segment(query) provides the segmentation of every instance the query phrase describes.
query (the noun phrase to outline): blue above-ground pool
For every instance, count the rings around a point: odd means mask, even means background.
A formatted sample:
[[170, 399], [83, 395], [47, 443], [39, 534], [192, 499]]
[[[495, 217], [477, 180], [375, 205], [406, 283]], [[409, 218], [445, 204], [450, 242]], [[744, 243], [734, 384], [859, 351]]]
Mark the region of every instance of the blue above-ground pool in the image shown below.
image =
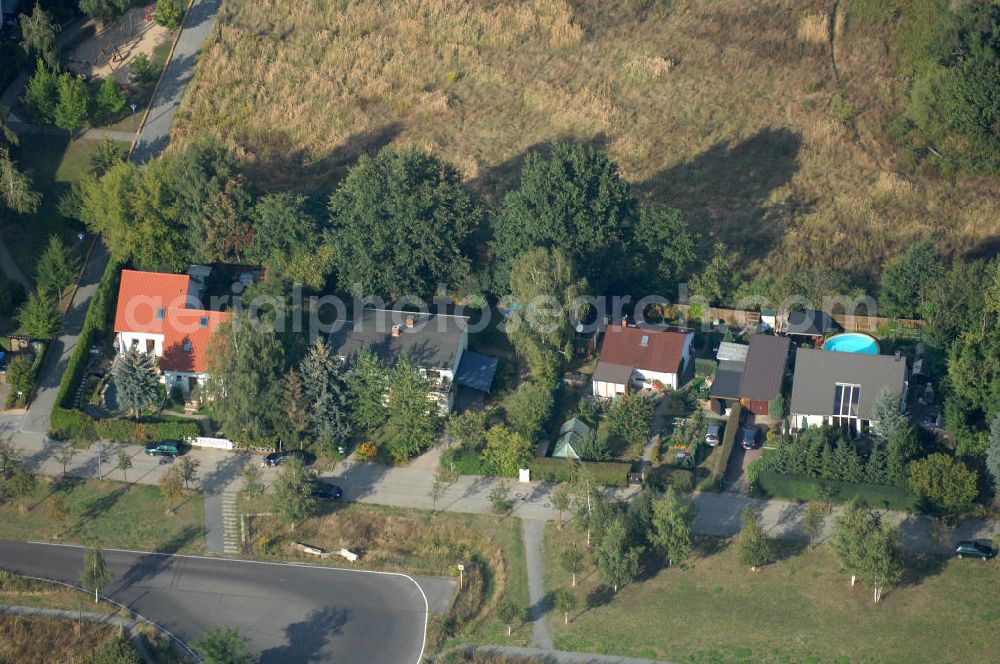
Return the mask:
[[863, 333], [849, 332], [835, 335], [829, 338], [823, 345], [823, 350], [839, 352], [853, 353], [875, 355], [879, 354], [879, 346], [877, 340], [873, 337]]

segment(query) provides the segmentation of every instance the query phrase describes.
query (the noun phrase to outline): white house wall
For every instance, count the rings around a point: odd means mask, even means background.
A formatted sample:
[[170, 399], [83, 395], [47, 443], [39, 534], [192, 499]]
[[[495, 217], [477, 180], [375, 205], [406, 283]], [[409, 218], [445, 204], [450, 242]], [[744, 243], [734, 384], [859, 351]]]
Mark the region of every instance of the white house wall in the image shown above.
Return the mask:
[[131, 348], [134, 342], [137, 344], [137, 349], [146, 353], [146, 342], [150, 340], [154, 342], [153, 354], [157, 357], [162, 357], [163, 351], [164, 335], [160, 334], [139, 333], [129, 332], [119, 332], [117, 345], [119, 352], [124, 352]]
[[613, 398], [626, 392], [626, 386], [623, 384], [613, 383], [601, 381], [594, 381], [592, 385], [592, 392], [595, 397], [602, 398]]
[[633, 384], [637, 387], [641, 387], [647, 389], [653, 389], [653, 385], [654, 381], [659, 381], [663, 384], [673, 389], [678, 389], [678, 381], [677, 374], [652, 371], [638, 368], [634, 370], [632, 378]]

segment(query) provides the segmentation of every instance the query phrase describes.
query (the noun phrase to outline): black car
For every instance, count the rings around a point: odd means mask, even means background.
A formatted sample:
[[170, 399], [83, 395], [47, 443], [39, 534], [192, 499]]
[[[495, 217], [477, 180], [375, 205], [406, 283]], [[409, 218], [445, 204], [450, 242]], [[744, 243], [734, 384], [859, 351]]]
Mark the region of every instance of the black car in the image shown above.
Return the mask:
[[747, 450], [750, 450], [756, 447], [757, 441], [757, 430], [754, 426], [743, 427], [742, 434], [742, 447]]
[[279, 466], [290, 458], [295, 457], [299, 458], [305, 466], [311, 465], [315, 461], [315, 457], [311, 454], [302, 450], [288, 450], [286, 451], [274, 452], [267, 455], [263, 458], [262, 467], [272, 467]]
[[312, 495], [318, 498], [334, 500], [339, 500], [343, 495], [342, 489], [338, 486], [321, 480], [313, 483]]
[[961, 541], [956, 548], [956, 554], [959, 559], [966, 558], [977, 558], [985, 560], [989, 560], [996, 556], [996, 552], [990, 546], [974, 541]]

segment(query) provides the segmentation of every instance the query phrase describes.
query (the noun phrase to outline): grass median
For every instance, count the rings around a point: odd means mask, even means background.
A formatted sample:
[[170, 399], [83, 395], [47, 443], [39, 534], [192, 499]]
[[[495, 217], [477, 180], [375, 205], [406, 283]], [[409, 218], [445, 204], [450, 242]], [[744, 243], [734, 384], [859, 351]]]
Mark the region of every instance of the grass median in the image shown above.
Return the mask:
[[[600, 589], [595, 569], [588, 563], [575, 590], [580, 599], [567, 627], [561, 620], [550, 620], [556, 648], [687, 662], [727, 664], [731, 662], [890, 662], [906, 663], [954, 661], [959, 652], [963, 662], [995, 662], [1000, 640], [996, 627], [1000, 620], [999, 563], [925, 558], [908, 560], [902, 585], [886, 594], [880, 605], [873, 604], [871, 593], [860, 585], [853, 589], [828, 546], [803, 549], [782, 543], [779, 561], [754, 573], [739, 563], [724, 539], [700, 539], [697, 553], [681, 568], [661, 569], [613, 594]], [[546, 590], [570, 586], [570, 577], [559, 565], [560, 552], [575, 542], [586, 551], [585, 536], [568, 528], [562, 530], [550, 525], [545, 532]]]
[[199, 553], [204, 550], [204, 510], [201, 494], [190, 493], [168, 510], [168, 503], [157, 486], [132, 485], [111, 481], [68, 478], [55, 480], [39, 477], [35, 492], [23, 499], [7, 496], [0, 504], [0, 538], [82, 544], [150, 551]]

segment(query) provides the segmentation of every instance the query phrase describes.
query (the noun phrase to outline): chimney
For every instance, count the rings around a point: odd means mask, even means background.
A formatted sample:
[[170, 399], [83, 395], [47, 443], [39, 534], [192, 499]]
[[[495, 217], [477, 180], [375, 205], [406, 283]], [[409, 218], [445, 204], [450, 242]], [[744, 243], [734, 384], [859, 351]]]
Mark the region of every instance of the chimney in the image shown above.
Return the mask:
[[391, 336], [394, 337], [398, 337], [400, 334], [400, 326], [398, 325], [393, 325], [391, 331]]
[[407, 317], [405, 322], [407, 328], [413, 328], [414, 324], [414, 320], [413, 317]]

